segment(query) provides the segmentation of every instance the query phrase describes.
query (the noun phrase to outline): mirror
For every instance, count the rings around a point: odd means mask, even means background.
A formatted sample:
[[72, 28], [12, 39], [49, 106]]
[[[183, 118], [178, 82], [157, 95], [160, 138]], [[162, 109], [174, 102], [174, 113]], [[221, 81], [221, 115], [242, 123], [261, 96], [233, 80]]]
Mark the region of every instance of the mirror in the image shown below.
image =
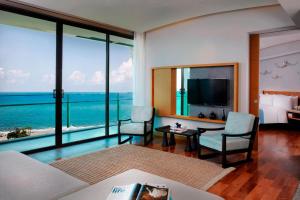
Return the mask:
[[237, 70], [236, 65], [226, 65], [222, 66], [216, 65], [218, 66], [210, 66], [176, 67], [176, 115], [202, 118], [216, 120], [226, 120], [228, 112], [236, 110], [237, 106], [236, 98], [237, 88]]

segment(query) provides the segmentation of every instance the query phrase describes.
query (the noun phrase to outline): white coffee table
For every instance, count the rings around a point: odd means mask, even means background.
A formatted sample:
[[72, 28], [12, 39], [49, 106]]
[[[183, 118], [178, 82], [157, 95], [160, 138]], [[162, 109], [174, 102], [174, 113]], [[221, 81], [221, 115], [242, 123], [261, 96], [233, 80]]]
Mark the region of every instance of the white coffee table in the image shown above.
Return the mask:
[[172, 200], [201, 200], [199, 199], [208, 200], [222, 200], [223, 198], [207, 192], [196, 189], [178, 182], [148, 173], [135, 169], [131, 169], [120, 174], [112, 177], [93, 185], [71, 194], [60, 199], [63, 200], [105, 200], [109, 194], [113, 186], [124, 185], [135, 183], [145, 183], [162, 184], [166, 184], [170, 188], [172, 195]]

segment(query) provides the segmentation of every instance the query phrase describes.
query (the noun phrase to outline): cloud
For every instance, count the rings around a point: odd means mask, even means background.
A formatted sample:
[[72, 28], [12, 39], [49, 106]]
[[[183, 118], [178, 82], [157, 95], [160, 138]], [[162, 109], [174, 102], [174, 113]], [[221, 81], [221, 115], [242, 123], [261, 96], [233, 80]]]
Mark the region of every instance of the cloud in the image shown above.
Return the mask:
[[104, 83], [105, 79], [103, 72], [99, 71], [96, 71], [93, 75], [91, 81], [90, 81], [92, 84], [99, 85], [99, 84]]
[[132, 58], [127, 59], [129, 60], [123, 62], [119, 67], [111, 72], [111, 83], [120, 83], [124, 81], [132, 78]]
[[53, 74], [44, 74], [42, 78], [42, 81], [47, 83], [52, 84], [55, 80], [55, 75]]
[[0, 68], [0, 77], [1, 79], [4, 78], [5, 75], [4, 68]]
[[73, 81], [77, 84], [80, 84], [85, 83], [86, 75], [80, 71], [76, 70], [72, 72], [68, 78], [69, 80]]
[[1, 79], [5, 79], [8, 83], [22, 83], [29, 78], [31, 74], [20, 69], [15, 69], [5, 70], [4, 68], [0, 68], [0, 77]]

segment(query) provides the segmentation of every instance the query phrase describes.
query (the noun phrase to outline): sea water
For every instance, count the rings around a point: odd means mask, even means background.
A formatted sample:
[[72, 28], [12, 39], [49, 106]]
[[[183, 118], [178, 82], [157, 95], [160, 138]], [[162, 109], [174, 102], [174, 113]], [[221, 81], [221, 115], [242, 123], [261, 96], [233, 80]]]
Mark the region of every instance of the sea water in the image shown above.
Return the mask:
[[[0, 95], [0, 133], [6, 133], [15, 129], [16, 128], [30, 128], [34, 131], [41, 130], [47, 133], [55, 127], [55, 99], [52, 93], [42, 92], [5, 93], [3, 91]], [[73, 93], [64, 93], [62, 115], [63, 128], [68, 125], [74, 129], [86, 127], [90, 127], [103, 126], [105, 123], [105, 93], [79, 92]], [[132, 103], [132, 92], [126, 93], [110, 93], [109, 109], [110, 119], [110, 124], [116, 124], [117, 120], [120, 119], [130, 118]]]

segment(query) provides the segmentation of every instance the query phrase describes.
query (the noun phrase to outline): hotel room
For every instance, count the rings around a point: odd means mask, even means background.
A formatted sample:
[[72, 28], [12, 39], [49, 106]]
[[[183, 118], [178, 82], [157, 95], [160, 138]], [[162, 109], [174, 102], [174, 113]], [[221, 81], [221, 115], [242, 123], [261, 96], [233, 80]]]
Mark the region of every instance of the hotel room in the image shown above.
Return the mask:
[[57, 1], [53, 0], [0, 0], [0, 200], [51, 200], [55, 199], [70, 200], [84, 199], [123, 200], [139, 199], [190, 200], [203, 199], [207, 200], [228, 199], [283, 199], [300, 200], [300, 2], [295, 0], [201, 0], [174, 1], [100, 0]]
[[299, 86], [300, 82], [299, 63], [300, 53], [299, 55], [300, 34], [299, 30], [290, 30], [276, 33], [272, 33], [262, 35], [260, 41], [260, 79], [259, 77], [260, 102], [259, 106], [260, 112], [260, 123], [270, 127], [276, 125], [286, 127], [299, 124], [299, 117], [297, 112], [299, 104]]

